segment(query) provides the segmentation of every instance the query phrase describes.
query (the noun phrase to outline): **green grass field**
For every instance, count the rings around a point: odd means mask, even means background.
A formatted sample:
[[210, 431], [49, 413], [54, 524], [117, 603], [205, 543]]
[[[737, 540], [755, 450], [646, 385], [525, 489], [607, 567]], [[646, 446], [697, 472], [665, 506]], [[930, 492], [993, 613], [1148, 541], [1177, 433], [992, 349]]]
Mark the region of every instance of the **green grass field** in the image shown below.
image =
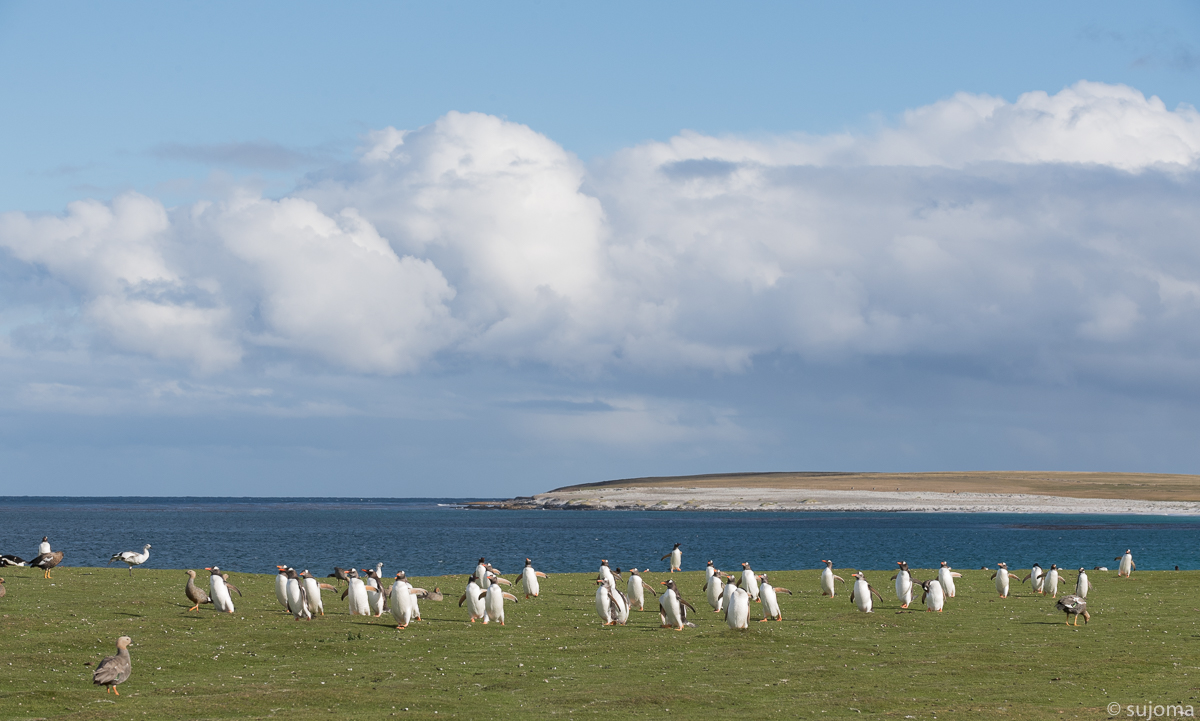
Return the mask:
[[[457, 603], [466, 575], [414, 580], [420, 585], [443, 588], [446, 601], [422, 603], [423, 620], [401, 631], [384, 618], [351, 617], [335, 593], [324, 594], [327, 616], [296, 623], [274, 600], [274, 575], [234, 574], [231, 580], [244, 591], [236, 615], [186, 611], [183, 571], [82, 568], [59, 568], [48, 581], [37, 571], [3, 568], [8, 595], [0, 601], [0, 719], [234, 718], [461, 718], [669, 716], [685, 720], [731, 714], [756, 718], [915, 717], [1107, 718], [1108, 703], [1200, 705], [1200, 600], [1196, 596], [1200, 572], [1136, 572], [1130, 581], [1094, 571], [1090, 625], [1068, 628], [1053, 602], [1018, 585], [1010, 598], [999, 600], [986, 571], [967, 571], [943, 614], [899, 610], [886, 570], [866, 574], [885, 599], [872, 615], [857, 613], [846, 594], [832, 600], [820, 597], [816, 570], [771, 573], [772, 582], [797, 592], [781, 598], [784, 622], [752, 623], [749, 631], [731, 631], [704, 601], [700, 571], [674, 575], [697, 610], [697, 628], [678, 632], [659, 628], [657, 609], [634, 613], [627, 627], [602, 628], [594, 609], [594, 584], [586, 574], [553, 575], [542, 583], [542, 597], [508, 605], [508, 626], [469, 624]], [[91, 684], [91, 670], [122, 634], [132, 636], [133, 674], [118, 698]]]

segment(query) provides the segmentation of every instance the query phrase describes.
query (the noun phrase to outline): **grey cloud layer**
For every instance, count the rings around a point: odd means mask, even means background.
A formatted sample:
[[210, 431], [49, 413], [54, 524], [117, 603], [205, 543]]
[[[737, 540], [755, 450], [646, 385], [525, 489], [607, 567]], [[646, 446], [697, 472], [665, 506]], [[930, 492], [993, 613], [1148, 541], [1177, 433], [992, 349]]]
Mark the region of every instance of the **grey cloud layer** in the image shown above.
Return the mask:
[[[291, 196], [276, 200], [246, 195], [174, 209], [132, 192], [107, 203], [81, 200], [53, 218], [11, 213], [0, 217], [0, 237], [10, 274], [60, 284], [77, 304], [75, 344], [141, 354], [209, 373], [231, 368], [260, 353], [286, 353], [363, 373], [412, 373], [446, 355], [546, 364], [582, 373], [613, 367], [660, 371], [686, 367], [736, 373], [762, 353], [784, 352], [823, 362], [860, 354], [947, 356], [1023, 374], [1124, 374], [1194, 380], [1200, 314], [1200, 203], [1200, 116], [1189, 106], [1172, 110], [1128, 87], [1081, 83], [1053, 95], [1030, 93], [1013, 102], [963, 94], [907, 113], [899, 124], [867, 136], [793, 137], [755, 140], [684, 133], [670, 141], [629, 148], [589, 167], [533, 129], [486, 115], [453, 113], [415, 131], [382, 130], [372, 135], [358, 162], [309, 177]], [[7, 353], [37, 355], [20, 340], [29, 325], [51, 323], [65, 309], [46, 306], [35, 320], [9, 309]]]

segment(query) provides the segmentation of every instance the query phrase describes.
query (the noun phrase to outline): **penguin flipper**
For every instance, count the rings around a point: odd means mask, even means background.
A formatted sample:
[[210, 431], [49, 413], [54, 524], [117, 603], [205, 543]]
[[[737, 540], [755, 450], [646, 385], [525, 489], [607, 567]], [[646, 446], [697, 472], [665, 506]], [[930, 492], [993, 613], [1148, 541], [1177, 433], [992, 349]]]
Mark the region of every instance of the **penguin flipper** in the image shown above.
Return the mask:
[[1136, 570], [1136, 563], [1131, 560], [1131, 571], [1134, 570]]
[[651, 587], [649, 585], [643, 584], [643, 590], [648, 590], [651, 594], [657, 598], [658, 595], [656, 591]]
[[786, 593], [789, 595], [794, 595], [793, 592], [785, 588], [775, 586], [774, 589], [777, 593]]
[[844, 584], [846, 583], [845, 579], [841, 578], [840, 576], [834, 575], [833, 578], [836, 579]]
[[881, 603], [884, 600], [881, 594], [868, 584], [869, 593], [874, 593], [879, 599]]
[[337, 587], [327, 583], [319, 582], [318, 584], [318, 588], [323, 591], [334, 591], [338, 590]]
[[670, 556], [671, 554], [669, 553], [663, 556], [662, 556], [660, 560], [667, 560]]
[[518, 598], [514, 595], [510, 593], [505, 592], [501, 594], [505, 600], [511, 601], [515, 603], [518, 602]]
[[480, 593], [478, 600], [484, 600], [487, 594], [486, 590], [485, 592]]
[[990, 577], [990, 579], [995, 579], [997, 574], [998, 573], [993, 573]]
[[232, 584], [226, 581], [226, 587], [231, 590], [237, 593], [242, 598], [242, 594], [238, 588]]
[[460, 608], [466, 600], [467, 599], [467, 595], [465, 592], [460, 598], [458, 604]]
[[1032, 574], [1030, 574], [1021, 579], [1021, 583], [1023, 583], [1030, 578]]
[[535, 571], [535, 576], [537, 577], [544, 578], [548, 578], [548, 575], [544, 573], [539, 571]]
[[341, 600], [345, 600], [347, 596], [350, 589], [348, 586], [343, 592], [341, 596]]

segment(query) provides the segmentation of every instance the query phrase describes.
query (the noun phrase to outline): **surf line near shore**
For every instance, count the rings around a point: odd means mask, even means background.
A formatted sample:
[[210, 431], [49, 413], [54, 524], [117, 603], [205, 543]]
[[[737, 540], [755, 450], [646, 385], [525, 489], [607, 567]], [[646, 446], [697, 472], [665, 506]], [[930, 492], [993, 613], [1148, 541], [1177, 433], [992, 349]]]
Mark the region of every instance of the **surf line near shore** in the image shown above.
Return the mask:
[[628, 479], [564, 487], [535, 495], [467, 504], [471, 508], [587, 510], [801, 511], [942, 512], [1093, 514], [1200, 515], [1200, 476], [1184, 475], [1050, 472], [967, 472], [959, 473], [784, 473], [732, 474]]

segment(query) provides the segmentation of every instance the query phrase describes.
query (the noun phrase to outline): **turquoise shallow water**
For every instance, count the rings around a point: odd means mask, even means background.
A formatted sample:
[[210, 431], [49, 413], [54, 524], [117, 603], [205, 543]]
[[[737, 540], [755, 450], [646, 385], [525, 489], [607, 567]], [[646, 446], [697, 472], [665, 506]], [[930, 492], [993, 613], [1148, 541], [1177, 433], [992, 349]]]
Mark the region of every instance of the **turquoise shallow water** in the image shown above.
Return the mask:
[[64, 566], [103, 566], [114, 552], [154, 545], [146, 568], [198, 568], [214, 565], [233, 571], [271, 573], [279, 563], [326, 573], [335, 566], [362, 568], [382, 561], [388, 574], [402, 569], [413, 575], [468, 573], [481, 555], [505, 572], [516, 573], [527, 555], [546, 573], [594, 571], [603, 557], [613, 566], [667, 570], [661, 558], [677, 541], [683, 545], [685, 570], [700, 570], [710, 558], [722, 569], [738, 568], [744, 560], [757, 570], [819, 568], [821, 559], [831, 558], [837, 567], [888, 569], [901, 559], [918, 568], [936, 567], [941, 560], [964, 570], [1006, 561], [1011, 569], [1027, 568], [1034, 562], [1068, 568], [1114, 566], [1113, 558], [1130, 547], [1140, 570], [1200, 569], [1200, 518], [1183, 516], [919, 513], [594, 511], [524, 511], [468, 510], [442, 506], [465, 499], [194, 498], [68, 498], [0, 497], [0, 552], [31, 558], [42, 535], [49, 535], [54, 549], [66, 552]]

